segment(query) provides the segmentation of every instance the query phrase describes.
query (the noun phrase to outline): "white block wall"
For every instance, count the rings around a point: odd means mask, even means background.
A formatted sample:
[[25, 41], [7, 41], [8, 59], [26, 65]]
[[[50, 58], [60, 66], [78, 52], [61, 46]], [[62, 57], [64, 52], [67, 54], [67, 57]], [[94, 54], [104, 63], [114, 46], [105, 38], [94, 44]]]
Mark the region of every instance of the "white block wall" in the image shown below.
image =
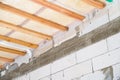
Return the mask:
[[[117, 34], [112, 36], [96, 43], [80, 50], [73, 53], [72, 54], [65, 57], [47, 65], [40, 68], [27, 74], [20, 77], [18, 77], [12, 80], [111, 80], [109, 79], [105, 79], [106, 75], [104, 72], [104, 69], [105, 71], [108, 67], [108, 73], [110, 72], [109, 69], [109, 68], [113, 70], [112, 72], [113, 78], [113, 80], [120, 80], [120, 33]], [[87, 22], [83, 24], [87, 26], [84, 30], [82, 34], [83, 35], [91, 31], [99, 26], [108, 22], [110, 17], [111, 20], [112, 20], [119, 16], [120, 16], [120, 0], [114, 0], [113, 4], [110, 5], [110, 7], [103, 10], [103, 13], [102, 10], [100, 15], [100, 13], [96, 15], [99, 15], [98, 18], [91, 20], [91, 25], [89, 22]], [[108, 19], [108, 14], [107, 12], [109, 8], [109, 14], [110, 16]], [[103, 17], [99, 16], [101, 15], [105, 15]], [[101, 24], [96, 24], [99, 23]], [[60, 43], [59, 41], [58, 44]], [[67, 39], [66, 37], [65, 39]]]
[[[102, 69], [106, 68], [111, 66], [113, 69], [113, 74], [114, 80], [119, 80], [120, 78], [120, 33], [117, 34], [112, 36], [106, 39], [96, 43], [92, 45], [82, 49], [74, 53], [56, 61], [38, 69], [27, 74], [23, 76], [19, 77], [13, 80], [15, 80], [49, 80], [104, 80], [105, 76], [103, 73]], [[113, 40], [114, 38], [114, 42]]]

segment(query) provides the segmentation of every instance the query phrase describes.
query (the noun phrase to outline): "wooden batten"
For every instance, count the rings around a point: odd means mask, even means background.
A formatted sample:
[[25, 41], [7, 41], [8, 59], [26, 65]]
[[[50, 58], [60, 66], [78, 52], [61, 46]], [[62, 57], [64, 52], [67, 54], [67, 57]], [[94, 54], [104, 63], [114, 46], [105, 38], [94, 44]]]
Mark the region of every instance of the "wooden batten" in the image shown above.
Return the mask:
[[105, 7], [105, 4], [102, 2], [95, 0], [83, 0], [84, 2], [88, 4], [97, 8], [101, 9]]
[[13, 7], [6, 4], [3, 4], [1, 1], [0, 3], [0, 9], [8, 11], [16, 14], [22, 16], [31, 20], [37, 21], [38, 22], [49, 26], [63, 31], [67, 31], [68, 29], [68, 27], [62, 25], [49, 20], [43, 18], [29, 13], [18, 9]]
[[14, 43], [28, 47], [33, 48], [37, 48], [38, 46], [39, 45], [28, 42], [20, 40], [6, 36], [2, 35], [0, 35], [0, 39], [3, 40], [7, 41], [8, 42]]
[[48, 35], [35, 31], [25, 28], [21, 26], [17, 25], [4, 21], [1, 21], [0, 19], [0, 24], [5, 25], [0, 27], [6, 27], [14, 30], [17, 31], [25, 33], [31, 35], [41, 38], [51, 40], [52, 38], [52, 36]]
[[27, 53], [26, 52], [13, 49], [0, 46], [0, 51], [2, 51], [7, 52], [11, 54], [15, 54], [23, 56]]
[[54, 10], [61, 13], [74, 18], [76, 19], [83, 20], [85, 17], [82, 15], [78, 14], [74, 12], [64, 8], [52, 3], [47, 1], [48, 0], [32, 0], [32, 1], [42, 5], [46, 7]]
[[7, 58], [5, 57], [1, 57], [0, 55], [0, 61], [7, 62], [14, 62], [14, 59]]

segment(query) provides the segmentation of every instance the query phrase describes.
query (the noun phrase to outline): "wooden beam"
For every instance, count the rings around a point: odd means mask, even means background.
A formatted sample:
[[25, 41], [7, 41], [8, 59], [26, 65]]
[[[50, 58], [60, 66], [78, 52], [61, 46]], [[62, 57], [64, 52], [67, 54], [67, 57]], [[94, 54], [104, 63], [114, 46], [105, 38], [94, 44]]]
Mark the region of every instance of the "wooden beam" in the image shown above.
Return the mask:
[[48, 0], [31, 0], [46, 7], [52, 9], [56, 11], [64, 14], [68, 16], [72, 17], [76, 19], [83, 20], [85, 17], [82, 15], [80, 15], [74, 12], [64, 8], [52, 3], [47, 1]]
[[38, 32], [25, 28], [21, 26], [17, 25], [4, 21], [1, 21], [0, 19], [0, 24], [5, 25], [0, 27], [6, 27], [14, 30], [17, 31], [29, 34], [30, 35], [31, 35], [45, 39], [49, 39], [48, 40], [52, 39], [52, 36], [48, 35]]
[[0, 64], [0, 69], [4, 68], [2, 67], [4, 66]]
[[6, 4], [3, 4], [1, 1], [0, 4], [0, 9], [2, 9], [16, 14], [24, 17], [30, 19], [41, 23], [49, 26], [60, 30], [67, 31], [68, 29], [68, 27], [62, 25], [49, 20], [45, 19], [41, 17], [35, 16], [37, 15], [31, 14], [29, 13], [18, 9], [13, 7]]
[[0, 61], [9, 62], [14, 62], [14, 59], [7, 58], [3, 57], [0, 56]]
[[7, 53], [16, 54], [23, 56], [27, 53], [26, 52], [17, 50], [4, 47], [0, 46], [0, 51], [9, 52]]
[[105, 4], [104, 3], [97, 0], [82, 0], [85, 2], [90, 5], [95, 6], [93, 7], [100, 8], [101, 9], [105, 7]]
[[4, 40], [10, 42], [18, 44], [32, 48], [37, 48], [38, 46], [39, 45], [28, 42], [20, 40], [6, 36], [2, 35], [0, 35], [0, 40]]

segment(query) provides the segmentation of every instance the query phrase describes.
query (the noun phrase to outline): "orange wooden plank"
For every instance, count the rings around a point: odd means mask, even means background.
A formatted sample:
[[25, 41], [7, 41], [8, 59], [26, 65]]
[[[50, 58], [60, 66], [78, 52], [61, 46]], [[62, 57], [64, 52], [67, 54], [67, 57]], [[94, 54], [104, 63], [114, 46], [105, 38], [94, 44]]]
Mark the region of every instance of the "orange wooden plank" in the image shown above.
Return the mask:
[[28, 42], [20, 40], [6, 36], [2, 35], [0, 35], [0, 40], [4, 40], [10, 42], [18, 44], [32, 48], [37, 48], [38, 46], [39, 45]]
[[83, 20], [85, 17], [82, 15], [78, 14], [74, 12], [64, 8], [52, 3], [47, 1], [48, 0], [31, 0], [46, 7], [52, 9], [56, 11], [64, 14], [68, 16], [72, 17], [76, 19]]
[[4, 68], [3, 67], [3, 65], [0, 65], [0, 69]]
[[[5, 21], [2, 21], [0, 20], [0, 24], [6, 25], [4, 26], [3, 27], [7, 27], [7, 28], [10, 28], [14, 30], [29, 34], [29, 35], [32, 35], [37, 37], [39, 37], [44, 39], [48, 39], [49, 40], [52, 39], [52, 36], [41, 33], [39, 32], [33, 31], [33, 30], [28, 29], [18, 25], [16, 25]], [[2, 26], [1, 27], [2, 27]]]
[[105, 4], [104, 3], [97, 0], [82, 0], [85, 2], [90, 5], [95, 6], [93, 7], [100, 8], [101, 9], [105, 7]]
[[30, 19], [41, 23], [49, 26], [63, 31], [67, 31], [68, 29], [68, 27], [62, 25], [49, 20], [45, 19], [41, 17], [35, 16], [37, 15], [31, 14], [26, 12], [13, 7], [6, 4], [3, 4], [1, 1], [0, 3], [0, 9], [2, 9], [16, 14], [24, 17]]
[[9, 52], [7, 53], [13, 54], [17, 54], [23, 56], [27, 53], [26, 52], [17, 50], [4, 47], [0, 46], [0, 51]]
[[14, 59], [7, 58], [3, 57], [0, 56], [0, 61], [9, 62], [14, 62]]

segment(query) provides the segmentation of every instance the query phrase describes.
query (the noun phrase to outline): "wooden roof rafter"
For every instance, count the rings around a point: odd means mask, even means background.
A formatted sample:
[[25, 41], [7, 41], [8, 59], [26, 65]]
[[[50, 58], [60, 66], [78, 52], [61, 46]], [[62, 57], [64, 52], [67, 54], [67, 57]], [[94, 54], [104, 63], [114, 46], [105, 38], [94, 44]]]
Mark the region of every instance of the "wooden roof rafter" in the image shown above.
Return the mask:
[[52, 40], [52, 36], [48, 35], [35, 31], [25, 28], [21, 26], [17, 25], [4, 21], [0, 20], [0, 24], [1, 24], [6, 26], [0, 26], [2, 27], [6, 27], [14, 30], [17, 31], [29, 34], [30, 35], [35, 36], [41, 38], [50, 40], [51, 38]]
[[8, 11], [16, 14], [22, 16], [31, 20], [33, 20], [38, 22], [49, 26], [55, 28], [59, 30], [66, 31], [68, 30], [68, 27], [66, 26], [64, 26], [55, 22], [45, 19], [41, 17], [37, 16], [33, 14], [31, 14], [27, 12], [23, 11], [13, 7], [6, 4], [3, 4], [1, 1], [0, 3], [0, 9]]
[[81, 15], [69, 10], [64, 8], [52, 3], [47, 1], [48, 0], [32, 0], [32, 1], [42, 5], [46, 7], [54, 10], [61, 13], [71, 17], [79, 20], [82, 20], [86, 17], [82, 15]]
[[23, 56], [27, 53], [24, 51], [22, 51], [14, 49], [4, 47], [0, 46], [0, 51], [7, 52], [11, 54], [15, 54]]
[[5, 57], [1, 57], [0, 55], [0, 61], [7, 62], [14, 62], [14, 59], [7, 58]]
[[37, 48], [38, 46], [39, 45], [28, 42], [20, 40], [6, 36], [2, 35], [0, 35], [0, 39], [3, 40], [8, 41], [6, 42], [10, 42], [18, 44], [32, 48]]
[[4, 66], [0, 64], [0, 68], [1, 70]]
[[101, 9], [105, 7], [105, 4], [104, 3], [97, 0], [83, 0], [84, 2], [88, 4], [97, 8]]

